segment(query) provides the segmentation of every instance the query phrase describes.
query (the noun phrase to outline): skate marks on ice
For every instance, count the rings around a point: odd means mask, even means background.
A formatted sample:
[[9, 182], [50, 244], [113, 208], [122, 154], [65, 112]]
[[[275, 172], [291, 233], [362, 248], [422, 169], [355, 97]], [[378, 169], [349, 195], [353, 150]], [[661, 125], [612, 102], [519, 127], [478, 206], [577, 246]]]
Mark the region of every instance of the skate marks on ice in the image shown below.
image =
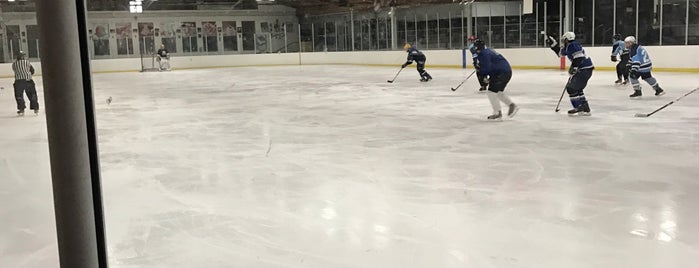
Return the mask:
[[[586, 91], [594, 115], [589, 118], [572, 118], [552, 112], [567, 77], [544, 71], [517, 71], [506, 91], [521, 109], [515, 118], [494, 125], [484, 119], [491, 111], [487, 98], [464, 89], [479, 87], [476, 80], [466, 82], [458, 92], [448, 90], [464, 77], [461, 70], [430, 69], [436, 80], [420, 84], [414, 71], [402, 74], [394, 84], [387, 84], [382, 74], [395, 69], [342, 66], [239, 68], [169, 72], [167, 79], [158, 80], [156, 74], [99, 74], [95, 76], [96, 100], [113, 97], [113, 103], [96, 102], [102, 163], [105, 206], [111, 261], [117, 266], [187, 266], [210, 267], [235, 265], [253, 267], [304, 266], [335, 267], [389, 266], [412, 267], [482, 267], [505, 266], [580, 267], [623, 266], [648, 267], [650, 263], [690, 260], [698, 258], [699, 232], [694, 228], [697, 190], [697, 135], [688, 120], [696, 114], [688, 101], [640, 122], [631, 115], [656, 104], [654, 100], [630, 102], [626, 93], [606, 88], [605, 72], [596, 72]], [[661, 82], [671, 98], [681, 84], [669, 78]], [[696, 78], [684, 77], [684, 83], [695, 82]], [[565, 99], [561, 106], [566, 110], [570, 104]]]

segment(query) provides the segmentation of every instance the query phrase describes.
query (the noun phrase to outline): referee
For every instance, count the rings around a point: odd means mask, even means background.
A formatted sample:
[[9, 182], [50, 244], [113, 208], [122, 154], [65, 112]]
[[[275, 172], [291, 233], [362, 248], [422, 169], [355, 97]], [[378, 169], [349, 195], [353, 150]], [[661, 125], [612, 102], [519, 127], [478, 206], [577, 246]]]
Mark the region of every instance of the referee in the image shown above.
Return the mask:
[[20, 51], [16, 59], [13, 63], [12, 66], [15, 76], [14, 88], [16, 103], [17, 101], [17, 113], [19, 116], [23, 116], [26, 107], [23, 95], [26, 92], [30, 102], [30, 109], [34, 110], [35, 114], [39, 114], [39, 104], [34, 81], [32, 80], [32, 76], [34, 73], [34, 69], [30, 62], [26, 58], [24, 52]]

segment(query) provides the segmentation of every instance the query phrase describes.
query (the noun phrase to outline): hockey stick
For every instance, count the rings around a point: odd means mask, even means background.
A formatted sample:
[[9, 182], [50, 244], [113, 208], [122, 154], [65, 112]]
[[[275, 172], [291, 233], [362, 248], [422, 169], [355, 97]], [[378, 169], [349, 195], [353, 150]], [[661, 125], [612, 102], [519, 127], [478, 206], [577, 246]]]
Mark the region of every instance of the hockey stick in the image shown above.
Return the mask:
[[476, 73], [476, 70], [475, 70], [466, 78], [455, 88], [451, 88], [452, 91], [455, 91], [460, 87], [472, 76]]
[[646, 114], [642, 113], [638, 113], [634, 116], [637, 117], [650, 117], [650, 116], [671, 105], [685, 97], [699, 90], [699, 88], [695, 88], [682, 96], [670, 102], [655, 110], [650, 113]]
[[392, 80], [387, 80], [388, 83], [393, 83], [396, 79], [400, 73], [404, 68], [402, 67], [397, 73]]
[[567, 84], [569, 83], [573, 76], [571, 75], [569, 78], [567, 83], [566, 84], [566, 88], [565, 86], [562, 92], [558, 102], [556, 106], [555, 111], [556, 113], [560, 111], [560, 105], [562, 101], [562, 99], [567, 89]]

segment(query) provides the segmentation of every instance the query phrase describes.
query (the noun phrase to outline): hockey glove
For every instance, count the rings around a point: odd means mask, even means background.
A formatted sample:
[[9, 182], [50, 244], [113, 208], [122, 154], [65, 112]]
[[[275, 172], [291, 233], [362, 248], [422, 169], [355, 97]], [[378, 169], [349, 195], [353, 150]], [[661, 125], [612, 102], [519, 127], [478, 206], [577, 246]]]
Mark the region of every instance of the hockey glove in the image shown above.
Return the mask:
[[631, 70], [629, 75], [631, 79], [637, 79], [641, 76], [640, 75], [637, 70], [633, 69], [635, 70]]
[[406, 68], [407, 67], [407, 63], [405, 63], [401, 65], [401, 68]]
[[558, 45], [558, 43], [554, 37], [550, 35], [548, 35], [546, 41], [545, 41], [548, 46], [552, 48]]
[[561, 48], [559, 45], [559, 44], [553, 36], [549, 35], [546, 39], [545, 42], [556, 55], [561, 56], [560, 54]]
[[617, 58], [616, 55], [612, 55], [611, 57], [611, 61], [613, 62], [617, 62]]
[[578, 72], [578, 67], [570, 67], [569, 69], [569, 73], [571, 76], [574, 75]]

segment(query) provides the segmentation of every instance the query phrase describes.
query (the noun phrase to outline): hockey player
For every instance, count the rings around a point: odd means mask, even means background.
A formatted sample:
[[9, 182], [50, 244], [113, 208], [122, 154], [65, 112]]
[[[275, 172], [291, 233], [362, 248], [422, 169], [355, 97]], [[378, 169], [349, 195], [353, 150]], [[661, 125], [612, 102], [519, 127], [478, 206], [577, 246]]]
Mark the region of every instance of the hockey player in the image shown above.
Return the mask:
[[157, 52], [157, 59], [159, 63], [159, 70], [162, 71], [164, 70], [169, 71], [171, 70], [169, 62], [169, 53], [166, 48], [165, 50], [165, 45], [163, 44], [162, 43], [160, 48]]
[[486, 90], [488, 85], [485, 81], [485, 76], [482, 75], [480, 71], [480, 66], [478, 62], [478, 54], [475, 47], [474, 42], [479, 39], [474, 35], [473, 35], [469, 37], [468, 42], [468, 46], [469, 50], [472, 55], [473, 65], [476, 71], [476, 73], [480, 86], [479, 92], [485, 93]]
[[407, 60], [401, 67], [404, 68], [411, 64], [412, 64], [414, 60], [417, 64], [417, 70], [421, 77], [420, 82], [427, 82], [433, 78], [426, 72], [424, 68], [426, 60], [426, 56], [421, 52], [407, 43], [404, 46], [405, 51], [408, 53]]
[[[615, 34], [613, 38], [614, 40], [612, 50], [611, 59], [614, 63], [618, 61], [617, 56], [621, 57], [616, 67], [617, 76], [618, 78], [615, 82], [616, 85], [624, 85], [628, 84], [629, 76], [629, 71], [627, 66], [629, 59], [629, 52], [625, 45], [620, 34]], [[623, 82], [621, 81], [623, 76]]]
[[639, 78], [641, 78], [651, 85], [655, 91], [655, 96], [661, 96], [665, 94], [664, 90], [659, 85], [656, 79], [651, 75], [652, 65], [649, 55], [645, 49], [637, 43], [636, 38], [632, 36], [627, 36], [624, 41], [626, 47], [629, 51], [630, 61], [628, 67], [630, 70], [630, 80], [635, 92], [628, 97], [633, 98], [638, 98], [642, 96], [642, 93]]
[[572, 62], [568, 72], [571, 76], [566, 86], [566, 91], [568, 92], [573, 108], [567, 112], [572, 116], [577, 115], [590, 116], [590, 110], [589, 105], [584, 94], [584, 89], [592, 75], [594, 68], [592, 61], [586, 54], [581, 44], [575, 40], [575, 34], [572, 32], [567, 32], [562, 35], [563, 46], [559, 46], [557, 41], [553, 36], [549, 35], [546, 40], [546, 44], [559, 56], [566, 56]]
[[39, 106], [35, 83], [31, 76], [36, 72], [31, 64], [27, 59], [24, 52], [20, 51], [15, 60], [12, 64], [12, 68], [15, 76], [15, 80], [13, 84], [17, 108], [17, 116], [23, 116], [26, 106], [24, 98], [25, 92], [30, 102], [30, 109], [34, 111], [34, 113], [38, 115], [39, 111]]
[[508, 107], [508, 116], [513, 117], [519, 109], [504, 92], [505, 88], [509, 82], [512, 76], [512, 69], [508, 62], [502, 55], [495, 51], [486, 47], [482, 40], [475, 40], [474, 45], [475, 51], [478, 55], [478, 59], [480, 66], [480, 71], [484, 78], [483, 78], [488, 85], [487, 94], [493, 109], [493, 114], [486, 118], [492, 120], [502, 119], [502, 115], [500, 102], [505, 103]]

